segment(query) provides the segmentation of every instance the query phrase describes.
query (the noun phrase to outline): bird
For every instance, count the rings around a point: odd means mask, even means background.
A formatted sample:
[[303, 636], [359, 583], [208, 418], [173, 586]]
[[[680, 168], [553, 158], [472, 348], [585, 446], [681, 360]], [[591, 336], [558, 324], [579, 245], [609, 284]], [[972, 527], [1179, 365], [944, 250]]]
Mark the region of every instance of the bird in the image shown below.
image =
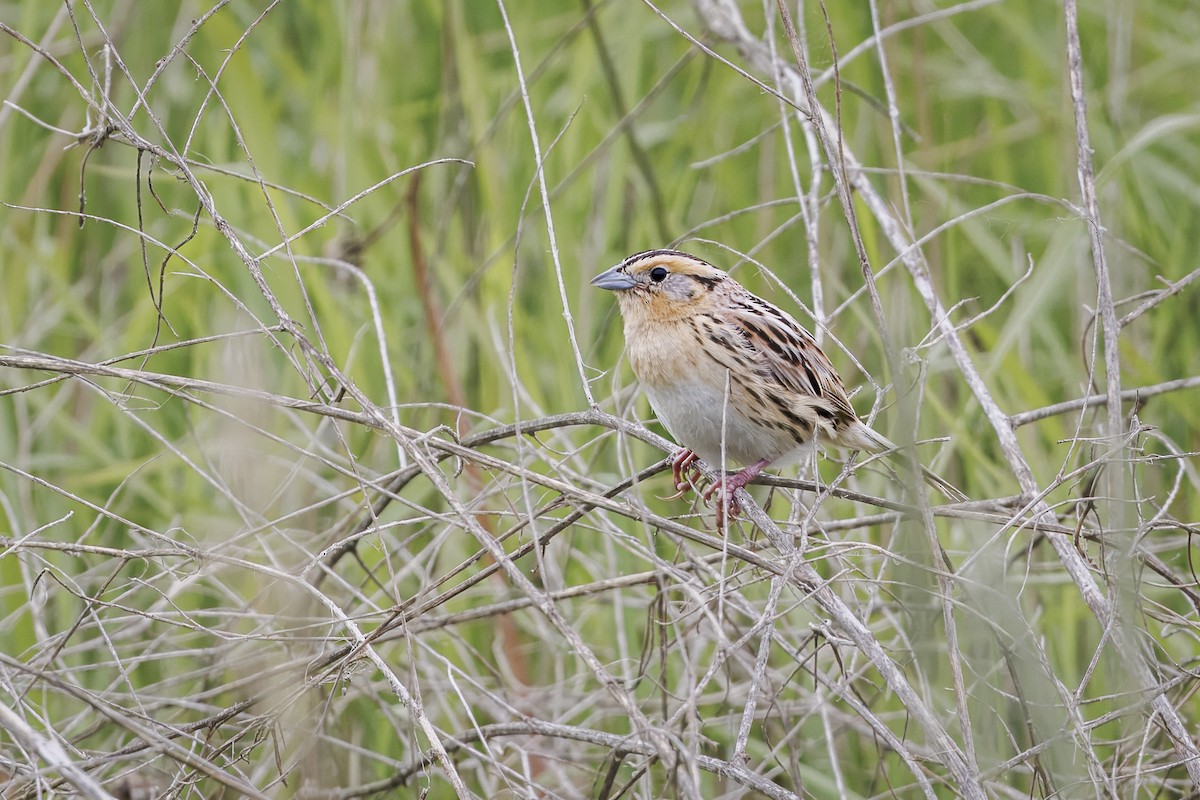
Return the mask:
[[[591, 285], [616, 293], [631, 367], [659, 420], [681, 447], [671, 462], [675, 486], [681, 494], [693, 485], [697, 458], [720, 470], [729, 461], [744, 465], [740, 471], [725, 473], [703, 493], [706, 501], [718, 492], [718, 526], [722, 526], [726, 511], [732, 516], [740, 512], [733, 493], [750, 483], [765, 467], [797, 462], [812, 453], [818, 442], [852, 450], [895, 451], [897, 446], [860, 419], [850, 402], [842, 379], [813, 336], [787, 312], [748, 291], [728, 273], [691, 254], [671, 249], [656, 249], [637, 253], [591, 279]], [[956, 502], [966, 497], [943, 479], [922, 467], [925, 480]]]

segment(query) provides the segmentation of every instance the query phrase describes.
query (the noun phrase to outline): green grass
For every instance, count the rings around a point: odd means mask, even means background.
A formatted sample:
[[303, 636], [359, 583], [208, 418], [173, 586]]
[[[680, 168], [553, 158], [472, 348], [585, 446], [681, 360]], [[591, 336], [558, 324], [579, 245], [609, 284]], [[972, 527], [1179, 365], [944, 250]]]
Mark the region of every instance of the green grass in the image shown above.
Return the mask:
[[[116, 3], [0, 3], [0, 22], [43, 47], [91, 93], [84, 99], [59, 70], [10, 34], [0, 39], [0, 251], [0, 695], [21, 726], [0, 734], [0, 781], [13, 797], [119, 788], [136, 774], [177, 796], [455, 796], [408, 695], [418, 698], [469, 796], [733, 797], [768, 791], [814, 798], [972, 796], [913, 712], [811, 592], [683, 531], [713, 535], [713, 510], [676, 499], [661, 472], [617, 495], [646, 513], [594, 508], [599, 495], [666, 455], [630, 434], [577, 423], [476, 443], [471, 434], [589, 407], [563, 314], [569, 311], [590, 389], [603, 411], [648, 422], [652, 415], [632, 386], [613, 298], [588, 286], [589, 277], [635, 251], [681, 242], [808, 323], [820, 285], [828, 353], [881, 431], [949, 440], [920, 447], [921, 459], [987, 506], [938, 519], [933, 530], [958, 571], [938, 583], [928, 530], [915, 520], [865, 519], [883, 507], [840, 499], [820, 500], [804, 558], [879, 640], [958, 747], [974, 746], [973, 772], [989, 797], [1092, 797], [1102, 775], [1107, 797], [1183, 797], [1196, 792], [1119, 634], [1139, 642], [1167, 704], [1194, 730], [1197, 601], [1190, 534], [1200, 516], [1196, 387], [1125, 406], [1126, 424], [1145, 426], [1107, 471], [1134, 479], [1092, 507], [1082, 503], [1104, 452], [1104, 408], [1049, 417], [1017, 429], [1017, 440], [1063, 531], [1081, 530], [1082, 564], [1120, 620], [1097, 619], [1049, 534], [1013, 522], [1020, 487], [989, 420], [945, 342], [926, 343], [934, 323], [882, 222], [859, 191], [853, 209], [901, 365], [890, 368], [830, 171], [819, 172], [814, 265], [797, 195], [813, 185], [812, 158], [796, 114], [782, 124], [780, 100], [691, 44], [646, 5], [611, 2], [507, 4], [542, 153], [557, 252], [553, 251], [521, 89], [499, 4], [470, 2], [285, 3], [272, 10], [235, 0], [186, 35], [205, 6]], [[1088, 394], [1098, 291], [1078, 180], [1063, 6], [1022, 0], [969, 8], [892, 32], [884, 42], [901, 125], [905, 206], [879, 58], [867, 4], [837, 4], [805, 6], [801, 20], [820, 102], [839, 117], [848, 148], [898, 220], [910, 220], [940, 298], [961, 328], [966, 353], [1003, 413], [1016, 414]], [[1187, 1], [1083, 6], [1079, 19], [1095, 177], [1118, 318], [1195, 272], [1200, 213], [1199, 18]], [[1125, 390], [1197, 375], [1197, 289], [1189, 284], [1121, 329], [1119, 378]], [[127, 117], [138, 96], [104, 43], [140, 86], [166, 61], [129, 128], [164, 156], [138, 152], [120, 132], [95, 149], [29, 119], [75, 133], [96, 122], [109, 68], [109, 103]], [[731, 64], [776, 84], [685, 1], [661, 10]], [[755, 488], [786, 535], [797, 534], [816, 498], [811, 491]], [[32, 353], [150, 373], [89, 374], [38, 384], [69, 368], [24, 369], [12, 359]], [[335, 371], [389, 420], [393, 411], [416, 448], [401, 459], [396, 440], [360, 413]], [[728, 536], [777, 565], [787, 557], [747, 520]], [[519, 555], [506, 578], [494, 574], [471, 525]], [[898, 501], [902, 491], [876, 467], [847, 479], [854, 488]], [[396, 471], [461, 439], [470, 446], [428, 473]], [[163, 381], [162, 375], [270, 393], [258, 399]], [[886, 27], [934, 10], [904, 2], [879, 9]], [[655, 757], [645, 724], [670, 735], [679, 764]], [[552, 597], [566, 629], [539, 610], [523, 578]], [[762, 6], [738, 7], [755, 38], [768, 35]], [[795, 68], [778, 17], [769, 22], [780, 65]], [[67, 747], [61, 763], [34, 752], [38, 735]], [[744, 755], [735, 751], [742, 713], [756, 699]], [[231, 230], [227, 237], [201, 209], [198, 185]], [[354, 631], [381, 633], [368, 661]], [[267, 294], [229, 239], [258, 261]], [[89, 219], [78, 225], [81, 174]], [[1102, 351], [1093, 395], [1105, 393]], [[764, 619], [773, 636], [760, 664]], [[385, 181], [329, 219], [333, 208]]]

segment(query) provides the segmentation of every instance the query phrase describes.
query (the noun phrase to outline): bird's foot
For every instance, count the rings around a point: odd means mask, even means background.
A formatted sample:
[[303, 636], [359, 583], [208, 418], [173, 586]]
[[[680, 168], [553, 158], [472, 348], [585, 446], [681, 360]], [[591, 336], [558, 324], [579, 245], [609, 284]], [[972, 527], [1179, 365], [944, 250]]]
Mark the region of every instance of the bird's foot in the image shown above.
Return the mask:
[[763, 459], [735, 473], [725, 474], [704, 491], [703, 497], [706, 502], [717, 494], [717, 526], [719, 531], [723, 531], [727, 519], [737, 515], [741, 512], [741, 508], [735, 497], [736, 490], [744, 488], [770, 463], [767, 459]]
[[703, 498], [707, 503], [715, 494], [717, 498], [717, 517], [718, 529], [724, 529], [725, 517], [732, 517], [737, 515], [741, 512], [741, 508], [735, 496], [737, 489], [743, 488], [753, 476], [749, 478], [743, 478], [745, 470], [737, 473], [724, 475], [710, 486], [703, 492]]
[[659, 499], [674, 501], [680, 499], [694, 489], [698, 491], [704, 480], [703, 474], [694, 462], [699, 458], [694, 451], [685, 448], [680, 450], [671, 461], [673, 484], [676, 490], [674, 494]]
[[677, 452], [671, 461], [673, 484], [676, 492], [668, 497], [659, 498], [665, 500], [677, 500], [686, 495], [688, 491], [699, 488], [703, 479], [703, 474], [695, 463], [698, 457], [695, 452], [687, 448], [683, 448]]
[[695, 488], [696, 483], [701, 479], [702, 475], [695, 463], [698, 457], [694, 451], [684, 448], [677, 453], [671, 462], [674, 487], [682, 494], [691, 488]]

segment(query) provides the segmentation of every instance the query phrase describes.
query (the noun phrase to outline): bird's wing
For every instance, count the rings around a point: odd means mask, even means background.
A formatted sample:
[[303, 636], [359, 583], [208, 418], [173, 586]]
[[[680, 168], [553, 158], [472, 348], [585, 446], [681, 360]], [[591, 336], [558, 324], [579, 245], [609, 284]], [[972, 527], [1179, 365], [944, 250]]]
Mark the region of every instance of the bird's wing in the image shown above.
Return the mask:
[[747, 292], [734, 298], [713, 316], [725, 335], [741, 347], [741, 354], [759, 378], [775, 389], [823, 401], [833, 416], [834, 427], [841, 428], [857, 421], [857, 416], [848, 400], [843, 383], [832, 364], [808, 331], [786, 313], [764, 300]]

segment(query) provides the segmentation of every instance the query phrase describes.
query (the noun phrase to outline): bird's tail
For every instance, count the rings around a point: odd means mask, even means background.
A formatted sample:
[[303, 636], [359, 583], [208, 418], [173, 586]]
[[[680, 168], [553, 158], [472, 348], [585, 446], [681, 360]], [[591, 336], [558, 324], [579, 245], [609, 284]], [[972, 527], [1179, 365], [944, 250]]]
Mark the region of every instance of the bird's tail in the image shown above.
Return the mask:
[[[860, 421], [842, 435], [840, 444], [857, 449], [862, 449], [872, 452], [888, 452], [894, 455], [893, 462], [908, 467], [908, 459], [900, 457], [899, 447], [889, 439]], [[954, 502], [964, 502], [969, 499], [967, 495], [943, 478], [920, 464], [921, 474], [926, 483]]]

